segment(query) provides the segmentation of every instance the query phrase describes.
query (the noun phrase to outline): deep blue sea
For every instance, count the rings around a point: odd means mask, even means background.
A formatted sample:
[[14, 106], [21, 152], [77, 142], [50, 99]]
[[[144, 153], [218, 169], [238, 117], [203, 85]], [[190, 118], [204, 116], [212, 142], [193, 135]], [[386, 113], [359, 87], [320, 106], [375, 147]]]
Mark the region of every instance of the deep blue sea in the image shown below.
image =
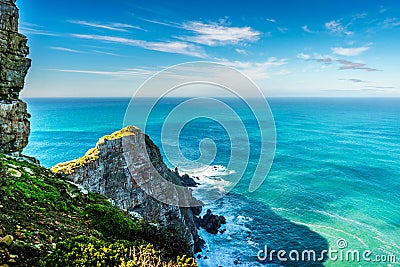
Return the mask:
[[[246, 127], [251, 148], [247, 167], [241, 180], [228, 195], [206, 206], [215, 213], [224, 215], [227, 219], [226, 232], [222, 234], [212, 235], [201, 230], [202, 237], [208, 242], [199, 262], [200, 266], [268, 266], [269, 260], [263, 262], [257, 261], [257, 252], [266, 246], [270, 249], [290, 251], [299, 250], [300, 254], [305, 250], [321, 251], [325, 249], [338, 250], [336, 254], [325, 262], [323, 266], [398, 266], [399, 263], [389, 263], [392, 254], [400, 261], [400, 99], [286, 98], [268, 99], [276, 125], [277, 146], [272, 168], [263, 184], [257, 191], [249, 193], [248, 186], [260, 155], [259, 131], [253, 125], [251, 112], [241, 103], [226, 99], [238, 112]], [[31, 115], [31, 133], [29, 144], [24, 153], [37, 158], [47, 167], [82, 156], [101, 137], [123, 127], [125, 111], [131, 99], [26, 99]], [[228, 166], [231, 150], [228, 133], [219, 123], [205, 118], [190, 121], [182, 130], [178, 144], [184, 156], [190, 159], [200, 158], [199, 142], [206, 137], [215, 141], [217, 151], [216, 156], [209, 169], [193, 170], [203, 184], [195, 193], [201, 197], [212, 186], [223, 188], [230, 175], [238, 172], [234, 163]], [[159, 103], [158, 110], [152, 113], [146, 132], [161, 149], [161, 131], [165, 116], [181, 99], [167, 99]], [[370, 256], [354, 262], [350, 256], [346, 259], [348, 250], [357, 251], [362, 255], [367, 250], [371, 251]], [[197, 109], [219, 112], [211, 107], [198, 105]], [[280, 263], [283, 266], [297, 266], [290, 261]], [[302, 266], [320, 266], [312, 262], [305, 262]], [[163, 142], [164, 147], [168, 146], [168, 137]], [[217, 166], [217, 175], [214, 171], [211, 166]]]

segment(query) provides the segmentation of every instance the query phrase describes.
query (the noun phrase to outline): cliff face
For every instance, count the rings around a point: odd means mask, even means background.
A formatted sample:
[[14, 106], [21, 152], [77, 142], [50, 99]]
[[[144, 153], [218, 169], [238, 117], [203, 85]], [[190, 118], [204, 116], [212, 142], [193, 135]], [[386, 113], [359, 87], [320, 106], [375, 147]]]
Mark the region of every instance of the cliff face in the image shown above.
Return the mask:
[[[201, 209], [197, 208], [186, 208], [165, 204], [155, 199], [163, 199], [163, 194], [169, 194], [159, 185], [151, 183], [152, 197], [145, 192], [139, 181], [145, 179], [152, 182], [159, 173], [165, 180], [175, 183], [180, 183], [181, 177], [176, 173], [170, 170], [164, 163], [158, 147], [144, 134], [136, 127], [127, 127], [122, 130], [100, 139], [95, 148], [89, 150], [83, 158], [59, 164], [52, 168], [53, 172], [65, 174], [66, 178], [77, 184], [81, 185], [90, 192], [99, 193], [109, 198], [119, 208], [139, 213], [145, 220], [157, 222], [161, 227], [177, 229], [184, 238], [188, 240], [194, 252], [199, 251], [201, 244], [195, 223]], [[189, 194], [185, 196], [193, 203], [202, 204]]]
[[19, 11], [15, 4], [15, 0], [0, 0], [0, 131], [0, 153], [12, 153], [14, 152], [21, 153], [23, 148], [28, 144], [28, 138], [30, 131], [29, 115], [27, 111], [27, 107], [25, 103], [19, 99], [19, 92], [23, 89], [25, 77], [31, 65], [31, 61], [27, 57], [29, 50], [27, 46], [27, 38], [18, 32], [18, 27]]

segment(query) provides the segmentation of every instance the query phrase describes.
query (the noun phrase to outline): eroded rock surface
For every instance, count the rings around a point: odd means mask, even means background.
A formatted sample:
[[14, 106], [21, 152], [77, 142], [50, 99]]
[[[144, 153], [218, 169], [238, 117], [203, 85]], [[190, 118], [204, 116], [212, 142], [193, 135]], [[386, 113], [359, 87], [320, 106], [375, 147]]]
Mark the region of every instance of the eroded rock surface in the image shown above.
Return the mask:
[[28, 139], [30, 132], [29, 113], [28, 115], [26, 103], [19, 99], [19, 92], [23, 89], [25, 78], [31, 65], [31, 60], [26, 56], [30, 53], [27, 44], [27, 38], [18, 32], [18, 27], [19, 11], [15, 4], [15, 0], [0, 0], [0, 131], [0, 153], [21, 153], [23, 149], [28, 143]]

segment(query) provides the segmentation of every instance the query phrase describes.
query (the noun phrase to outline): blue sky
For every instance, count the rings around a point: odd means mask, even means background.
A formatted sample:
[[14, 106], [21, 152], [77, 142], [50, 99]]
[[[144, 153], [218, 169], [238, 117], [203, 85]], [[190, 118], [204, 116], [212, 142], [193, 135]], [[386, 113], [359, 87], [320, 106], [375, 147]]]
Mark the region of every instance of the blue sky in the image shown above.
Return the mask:
[[266, 96], [400, 96], [399, 64], [400, 60], [400, 6], [397, 1], [368, 1], [362, 0], [344, 1], [306, 0], [298, 1], [279, 0], [253, 1], [169, 1], [140, 0], [88, 1], [65, 0], [51, 1], [46, 0], [24, 1], [18, 0], [17, 4], [20, 9], [20, 31], [28, 36], [33, 65], [27, 78], [27, 83], [22, 97], [83, 97], [132, 96], [141, 83], [165, 67], [191, 61], [213, 61], [234, 67], [246, 74], [262, 89]]

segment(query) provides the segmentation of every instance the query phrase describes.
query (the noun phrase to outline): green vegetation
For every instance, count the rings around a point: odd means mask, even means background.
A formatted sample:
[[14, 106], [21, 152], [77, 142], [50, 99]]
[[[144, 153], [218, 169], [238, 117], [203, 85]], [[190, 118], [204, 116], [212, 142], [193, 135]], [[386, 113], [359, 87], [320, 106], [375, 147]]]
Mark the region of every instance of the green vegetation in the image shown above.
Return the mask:
[[143, 267], [147, 266], [160, 267], [195, 267], [197, 265], [193, 258], [182, 257], [178, 256], [175, 261], [171, 261], [167, 262], [162, 260], [159, 254], [151, 244], [141, 244], [123, 241], [118, 241], [113, 243], [104, 241], [93, 237], [88, 237], [80, 236], [60, 243], [55, 251], [41, 262], [39, 266], [50, 266], [59, 267], [72, 266], [70, 267], [80, 266], [84, 267], [89, 266], [98, 266]]
[[194, 259], [181, 255], [190, 255], [190, 249], [187, 240], [183, 240], [177, 229], [162, 229], [147, 222], [131, 218], [129, 214], [115, 207], [103, 196], [91, 193], [87, 194], [81, 193], [77, 187], [63, 180], [62, 177], [36, 164], [18, 160], [0, 154], [0, 266], [5, 263], [9, 266], [148, 266], [173, 266], [186, 267], [197, 266]]
[[133, 238], [138, 235], [141, 229], [140, 225], [132, 220], [123, 215], [118, 208], [114, 207], [106, 206], [99, 204], [91, 204], [86, 207], [85, 212], [91, 220], [91, 224], [94, 228], [110, 238], [116, 239], [116, 240], [120, 239]]

